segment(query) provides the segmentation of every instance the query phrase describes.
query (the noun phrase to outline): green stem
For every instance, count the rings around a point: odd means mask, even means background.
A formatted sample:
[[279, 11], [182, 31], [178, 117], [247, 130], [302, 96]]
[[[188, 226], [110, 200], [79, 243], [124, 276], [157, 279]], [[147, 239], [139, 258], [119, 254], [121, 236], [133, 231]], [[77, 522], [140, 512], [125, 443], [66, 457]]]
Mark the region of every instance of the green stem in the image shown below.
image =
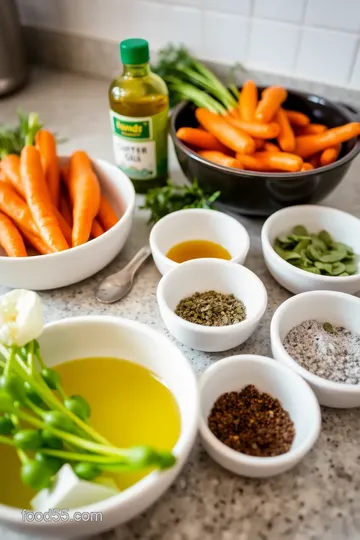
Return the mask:
[[23, 450], [19, 449], [17, 449], [17, 453], [22, 464], [23, 464], [27, 463], [30, 459], [29, 458]]
[[10, 349], [10, 354], [6, 363], [3, 375], [4, 375], [5, 378], [9, 375], [12, 369], [14, 363], [15, 355], [15, 350], [12, 346]]
[[74, 461], [85, 461], [102, 464], [114, 464], [114, 458], [110, 456], [95, 455], [82, 453], [65, 451], [61, 450], [46, 449], [42, 449], [38, 451], [45, 455], [61, 458], [65, 460]]
[[26, 398], [25, 402], [26, 406], [41, 418], [43, 418], [45, 411], [43, 410], [30, 400]]
[[212, 97], [204, 92], [193, 86], [192, 85], [181, 82], [174, 78], [170, 79], [170, 77], [166, 79], [169, 83], [171, 88], [181, 95], [184, 99], [188, 99], [194, 102], [197, 106], [205, 108], [215, 113], [221, 114], [225, 114], [227, 112], [224, 106], [222, 105]]
[[7, 437], [0, 435], [0, 442], [1, 444], [5, 444], [10, 446], [14, 446], [14, 444], [13, 440]]

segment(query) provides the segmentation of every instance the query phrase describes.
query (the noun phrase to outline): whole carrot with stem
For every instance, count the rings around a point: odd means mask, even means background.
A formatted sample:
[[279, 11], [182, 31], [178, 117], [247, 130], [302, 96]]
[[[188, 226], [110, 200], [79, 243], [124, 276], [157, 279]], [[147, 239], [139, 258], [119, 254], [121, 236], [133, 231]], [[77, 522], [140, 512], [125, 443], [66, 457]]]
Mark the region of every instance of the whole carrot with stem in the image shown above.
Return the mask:
[[25, 201], [21, 198], [10, 184], [4, 183], [0, 183], [0, 210], [13, 220], [18, 225], [20, 225], [30, 232], [37, 234], [39, 233], [38, 229], [34, 221], [29, 208]]
[[269, 123], [273, 118], [275, 114], [287, 97], [287, 92], [283, 87], [272, 86], [267, 88], [262, 92], [262, 96], [259, 102], [255, 112], [255, 120], [265, 123]]
[[341, 126], [329, 129], [325, 132], [313, 135], [307, 135], [296, 137], [296, 144], [295, 153], [304, 158], [306, 158], [324, 150], [327, 148], [335, 146], [350, 139], [360, 136], [360, 123], [356, 122], [352, 122]]
[[280, 127], [279, 133], [277, 137], [277, 140], [280, 147], [284, 152], [293, 152], [295, 148], [295, 136], [293, 130], [291, 126], [288, 118], [283, 109], [280, 107], [277, 112], [275, 116], [276, 121]]
[[227, 148], [216, 139], [216, 137], [210, 133], [204, 130], [197, 128], [183, 127], [178, 130], [176, 134], [178, 138], [187, 144], [201, 149], [208, 150], [214, 150], [222, 152], [226, 152]]
[[236, 152], [240, 152], [246, 154], [252, 154], [255, 150], [255, 142], [247, 133], [233, 126], [223, 117], [204, 108], [197, 108], [195, 114], [200, 125], [215, 136], [219, 141], [229, 148]]
[[8, 216], [1, 212], [0, 213], [0, 244], [3, 248], [9, 257], [27, 257], [27, 253], [25, 245], [22, 236], [13, 222]]
[[90, 236], [93, 221], [99, 211], [100, 205], [100, 188], [98, 180], [92, 168], [91, 162], [87, 154], [82, 151], [77, 151], [71, 157], [70, 163], [69, 184], [69, 191], [73, 207], [73, 218], [72, 245], [75, 247], [87, 242]]
[[54, 205], [58, 208], [60, 193], [60, 176], [55, 137], [51, 132], [42, 129], [36, 133], [35, 139], [36, 147], [39, 151], [43, 168], [51, 199]]
[[255, 82], [251, 80], [249, 80], [244, 83], [239, 98], [238, 111], [242, 120], [248, 122], [252, 122], [255, 117], [255, 113], [258, 103], [258, 91]]
[[232, 157], [226, 155], [220, 152], [214, 151], [199, 151], [199, 155], [209, 161], [218, 165], [233, 168], [243, 168], [242, 164], [240, 159], [236, 159]]
[[337, 159], [340, 153], [341, 149], [341, 144], [336, 145], [336, 146], [325, 149], [320, 155], [319, 164], [321, 166], [325, 166], [334, 163]]
[[103, 195], [101, 195], [100, 200], [100, 205], [98, 214], [97, 218], [102, 227], [106, 231], [112, 228], [119, 220], [118, 216], [116, 214], [107, 198]]
[[65, 239], [53, 210], [53, 206], [43, 170], [39, 153], [37, 149], [33, 146], [28, 145], [23, 148], [20, 159], [20, 170], [21, 178], [24, 188], [27, 202], [34, 220], [38, 228], [41, 237], [49, 247], [55, 251], [62, 251], [68, 249], [68, 245]]

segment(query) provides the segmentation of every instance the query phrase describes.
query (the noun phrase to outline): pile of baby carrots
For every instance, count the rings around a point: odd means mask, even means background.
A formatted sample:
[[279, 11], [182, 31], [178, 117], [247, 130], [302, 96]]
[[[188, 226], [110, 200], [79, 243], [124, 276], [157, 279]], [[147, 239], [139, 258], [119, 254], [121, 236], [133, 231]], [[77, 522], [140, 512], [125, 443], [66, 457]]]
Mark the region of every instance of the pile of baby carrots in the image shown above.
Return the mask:
[[330, 129], [322, 124], [312, 123], [308, 116], [300, 112], [285, 109], [283, 105], [287, 97], [287, 90], [278, 86], [271, 86], [262, 91], [261, 97], [253, 80], [247, 80], [243, 86], [238, 99], [238, 107], [228, 110], [223, 115], [200, 107], [195, 112], [199, 128], [184, 127], [177, 130], [177, 137], [196, 151], [207, 160], [220, 165], [238, 169], [265, 172], [292, 172], [307, 171], [330, 164], [336, 161], [340, 153], [342, 143], [360, 135], [360, 123], [354, 122]]
[[0, 244], [9, 257], [27, 257], [29, 249], [34, 250], [39, 254], [48, 254], [63, 251], [83, 244], [93, 238], [98, 237], [117, 223], [118, 218], [109, 202], [101, 193], [100, 184], [87, 154], [82, 151], [76, 151], [71, 155], [69, 167], [60, 168], [57, 154], [56, 141], [53, 134], [42, 128], [36, 135], [34, 145], [25, 145], [20, 155], [9, 154], [0, 161]]

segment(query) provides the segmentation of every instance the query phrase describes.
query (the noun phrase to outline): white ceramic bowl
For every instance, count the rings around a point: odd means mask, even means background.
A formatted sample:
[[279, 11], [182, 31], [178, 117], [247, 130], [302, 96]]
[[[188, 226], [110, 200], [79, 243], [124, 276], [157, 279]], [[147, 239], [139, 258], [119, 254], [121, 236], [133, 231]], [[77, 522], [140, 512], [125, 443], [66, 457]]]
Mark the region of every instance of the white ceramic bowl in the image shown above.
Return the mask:
[[[246, 341], [252, 334], [258, 326], [267, 306], [267, 292], [262, 282], [252, 271], [236, 263], [219, 259], [212, 259], [195, 259], [178, 265], [161, 279], [157, 290], [157, 298], [162, 318], [169, 331], [177, 340], [194, 349], [213, 352], [227, 350], [235, 347]], [[208, 327], [188, 322], [174, 313], [176, 307], [180, 301], [196, 292], [202, 292], [213, 290], [226, 294], [233, 294], [246, 305], [246, 319], [238, 324], [218, 327]]]
[[154, 261], [160, 273], [163, 275], [180, 264], [169, 259], [166, 255], [170, 248], [182, 242], [190, 240], [207, 240], [220, 244], [230, 253], [232, 262], [244, 264], [250, 245], [250, 241], [249, 236], [244, 226], [234, 218], [224, 213], [218, 211], [205, 209], [186, 209], [171, 213], [163, 218], [155, 224], [150, 233], [150, 245]]
[[[70, 285], [85, 279], [95, 274], [109, 264], [121, 250], [127, 239], [131, 229], [135, 204], [135, 192], [132, 184], [128, 177], [116, 167], [103, 160], [93, 160], [93, 164], [101, 184], [102, 192], [108, 197], [116, 212], [121, 217], [114, 227], [99, 237], [83, 245], [62, 252], [45, 255], [31, 256], [24, 258], [14, 258], [6, 257], [0, 247], [0, 284], [13, 288], [20, 288], [36, 290], [48, 290]], [[61, 158], [61, 164], [65, 165], [69, 158]]]
[[359, 333], [360, 309], [360, 299], [348, 294], [331, 291], [314, 291], [297, 295], [287, 300], [276, 310], [271, 323], [271, 343], [273, 357], [294, 370], [308, 382], [314, 391], [321, 405], [338, 408], [360, 407], [360, 385], [355, 385], [333, 382], [313, 374], [301, 366], [288, 354], [283, 345], [283, 341], [290, 330], [306, 320], [317, 320], [321, 322], [329, 322], [334, 325], [342, 326], [354, 332]]
[[[222, 466], [236, 474], [249, 477], [270, 477], [286, 471], [295, 466], [309, 451], [315, 443], [320, 432], [321, 420], [320, 409], [314, 394], [309, 386], [296, 373], [270, 358], [254, 355], [238, 355], [221, 360], [206, 370], [200, 380], [200, 431], [204, 447], [210, 456]], [[258, 457], [246, 455], [230, 448], [218, 440], [208, 427], [207, 420], [214, 403], [222, 394], [233, 391], [238, 391], [252, 383], [259, 391], [266, 392], [279, 399], [284, 409], [288, 411], [294, 424], [296, 433], [290, 450], [285, 454], [273, 457]]]
[[360, 255], [360, 220], [349, 214], [333, 208], [314, 205], [301, 205], [286, 208], [278, 211], [268, 218], [262, 228], [261, 237], [263, 253], [266, 265], [274, 278], [282, 286], [295, 294], [311, 290], [325, 289], [346, 292], [352, 294], [360, 290], [360, 262], [358, 257], [358, 273], [352, 276], [337, 277], [318, 275], [299, 269], [282, 259], [272, 247], [278, 235], [289, 234], [292, 228], [297, 225], [304, 225], [310, 232], [315, 233], [319, 232], [323, 229], [327, 230], [337, 241], [347, 244], [353, 248], [356, 254]]
[[[70, 359], [100, 356], [105, 357], [116, 357], [133, 361], [153, 371], [168, 387], [177, 401], [181, 418], [181, 433], [173, 451], [177, 458], [177, 464], [172, 468], [164, 472], [154, 471], [134, 485], [115, 496], [101, 502], [89, 506], [75, 509], [81, 512], [101, 512], [103, 517], [101, 521], [66, 521], [46, 523], [22, 522], [21, 510], [0, 505], [0, 522], [38, 538], [39, 536], [69, 538], [93, 535], [127, 521], [142, 512], [161, 496], [178, 475], [192, 447], [197, 432], [198, 420], [198, 391], [196, 378], [188, 361], [175, 345], [159, 332], [140, 323], [116, 317], [104, 316], [89, 316], [68, 319], [48, 324], [39, 340], [43, 357], [47, 365], [52, 366]], [[69, 513], [71, 519], [76, 510]]]

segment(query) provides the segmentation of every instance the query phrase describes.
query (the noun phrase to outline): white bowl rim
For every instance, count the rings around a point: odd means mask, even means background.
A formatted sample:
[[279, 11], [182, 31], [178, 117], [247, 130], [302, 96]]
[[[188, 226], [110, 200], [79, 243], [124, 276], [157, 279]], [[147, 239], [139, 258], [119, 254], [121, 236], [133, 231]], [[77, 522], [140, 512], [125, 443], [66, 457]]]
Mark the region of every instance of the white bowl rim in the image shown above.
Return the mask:
[[[195, 409], [195, 413], [190, 422], [185, 432], [182, 427], [179, 438], [174, 447], [173, 452], [177, 457], [184, 451], [188, 451], [190, 443], [196, 435], [198, 429], [199, 407], [199, 396], [197, 380], [195, 373], [192, 369], [191, 364], [179, 349], [167, 337], [157, 330], [148, 326], [143, 323], [120, 317], [108, 315], [85, 315], [87, 316], [72, 317], [51, 322], [44, 326], [44, 330], [59, 326], [65, 327], [71, 325], [80, 325], [89, 321], [102, 323], [119, 324], [129, 327], [135, 327], [139, 328], [146, 333], [161, 341], [165, 342], [177, 351], [182, 359], [184, 369], [188, 372], [189, 380], [192, 386]], [[106, 512], [116, 509], [121, 503], [130, 501], [142, 495], [143, 492], [155, 485], [160, 475], [167, 473], [155, 470], [142, 479], [120, 493], [102, 501], [85, 506], [71, 509], [68, 516], [73, 517], [74, 513], [79, 512], [98, 512], [103, 513], [104, 517]], [[0, 504], [0, 520], [5, 519], [13, 523], [19, 523], [21, 519], [21, 509]], [[65, 522], [59, 523], [55, 522], [51, 524], [43, 521], [44, 522], [34, 522], [36, 527], [47, 528], [52, 525], [54, 529], [60, 526], [64, 526]], [[32, 522], [28, 523], [30, 529]], [[67, 523], [73, 523], [70, 519]]]
[[280, 361], [284, 363], [299, 374], [311, 384], [315, 385], [324, 389], [331, 390], [337, 392], [345, 392], [349, 394], [360, 394], [360, 384], [357, 385], [332, 381], [323, 378], [314, 374], [300, 365], [285, 349], [281, 340], [279, 332], [280, 321], [286, 311], [290, 309], [296, 309], [296, 303], [305, 296], [309, 297], [313, 296], [313, 298], [327, 296], [336, 298], [341, 298], [345, 301], [359, 304], [360, 309], [360, 298], [354, 296], [350, 294], [342, 292], [325, 290], [309, 291], [301, 293], [289, 298], [276, 309], [272, 318], [270, 326], [270, 332], [271, 340], [280, 351], [283, 357]]
[[227, 446], [223, 443], [211, 432], [203, 415], [201, 403], [200, 406], [200, 432], [210, 446], [224, 457], [238, 464], [264, 469], [270, 466], [275, 467], [279, 465], [284, 465], [291, 462], [300, 460], [314, 445], [319, 435], [321, 427], [321, 413], [319, 404], [314, 393], [306, 381], [303, 379], [294, 371], [272, 358], [260, 355], [248, 354], [227, 357], [213, 364], [207, 368], [200, 378], [199, 386], [200, 400], [202, 404], [202, 396], [205, 386], [209, 379], [215, 376], [223, 368], [230, 365], [250, 361], [260, 369], [264, 366], [268, 366], [270, 361], [274, 368], [288, 375], [295, 376], [297, 384], [302, 387], [308, 394], [308, 399], [309, 405], [313, 410], [314, 423], [312, 429], [301, 443], [297, 449], [291, 449], [286, 453], [278, 456], [264, 457], [250, 456], [237, 451]]
[[174, 267], [185, 263], [179, 263], [168, 258], [164, 252], [159, 248], [156, 236], [159, 230], [165, 226], [169, 222], [179, 216], [185, 219], [187, 215], [204, 215], [215, 216], [215, 220], [219, 214], [242, 230], [244, 237], [245, 244], [239, 252], [228, 261], [234, 262], [243, 257], [246, 258], [250, 247], [250, 237], [244, 225], [234, 217], [224, 212], [214, 209], [192, 208], [190, 209], [186, 209], [178, 210], [169, 214], [168, 214], [155, 223], [150, 233], [149, 242], [152, 250], [156, 250], [156, 255], [164, 262]]
[[[114, 235], [118, 233], [123, 224], [123, 220], [127, 219], [133, 213], [135, 206], [136, 196], [134, 187], [130, 179], [119, 169], [113, 164], [105, 160], [93, 158], [91, 161], [99, 165], [100, 167], [104, 165], [122, 173], [123, 177], [122, 181], [127, 184], [127, 187], [130, 188], [131, 195], [131, 199], [124, 212], [118, 220], [118, 222], [110, 229], [106, 231], [100, 236], [91, 240], [84, 244], [74, 247], [69, 248], [68, 250], [35, 256], [25, 257], [17, 257], [0, 256], [0, 263], [4, 264], [9, 264], [9, 261], [14, 262], [18, 265], [24, 263], [31, 264], [30, 261], [49, 260], [52, 258], [63, 256], [74, 252], [78, 253], [82, 250], [88, 249], [90, 245], [95, 247], [106, 237], [110, 234]], [[59, 156], [64, 158], [69, 156]]]
[[[214, 258], [202, 258], [198, 259], [193, 259], [177, 265], [162, 277], [157, 288], [157, 298], [163, 309], [175, 316], [179, 324], [183, 325], [185, 329], [193, 331], [200, 331], [206, 333], [224, 334], [238, 331], [240, 327], [243, 328], [250, 326], [261, 319], [266, 310], [268, 298], [267, 291], [263, 282], [256, 274], [246, 267], [233, 261]], [[250, 318], [246, 317], [243, 321], [231, 325], [217, 326], [205, 326], [187, 321], [176, 314], [169, 306], [165, 298], [164, 290], [169, 280], [173, 277], [174, 273], [179, 273], [188, 266], [203, 265], [210, 266], [227, 266], [231, 265], [234, 269], [239, 269], [249, 275], [251, 274], [255, 277], [259, 287], [262, 291], [263, 295], [263, 300], [261, 308]]]
[[277, 254], [269, 239], [269, 229], [272, 223], [281, 215], [287, 213], [289, 214], [296, 209], [311, 209], [317, 212], [330, 211], [339, 215], [339, 217], [346, 216], [358, 221], [359, 228], [360, 230], [360, 219], [347, 212], [334, 208], [321, 205], [297, 205], [289, 207], [283, 208], [277, 211], [267, 218], [263, 225], [261, 232], [261, 237], [263, 245], [270, 250], [275, 257], [277, 263], [285, 269], [291, 268], [295, 275], [303, 276], [305, 275], [316, 282], [348, 283], [352, 281], [357, 281], [360, 277], [360, 272], [350, 276], [330, 276], [311, 273], [290, 264]]

